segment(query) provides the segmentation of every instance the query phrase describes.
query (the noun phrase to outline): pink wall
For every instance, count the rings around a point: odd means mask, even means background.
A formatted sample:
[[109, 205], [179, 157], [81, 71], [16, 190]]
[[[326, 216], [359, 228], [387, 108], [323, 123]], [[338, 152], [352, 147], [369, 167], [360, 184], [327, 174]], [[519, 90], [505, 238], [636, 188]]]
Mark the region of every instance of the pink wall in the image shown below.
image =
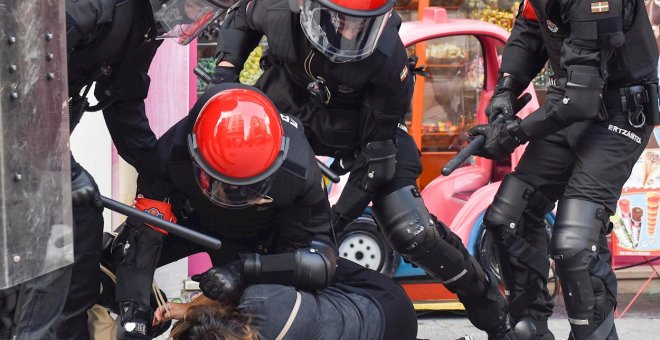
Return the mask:
[[[158, 51], [150, 67], [149, 74], [151, 81], [148, 97], [145, 102], [147, 115], [152, 129], [158, 138], [173, 125], [186, 115], [197, 99], [196, 76], [191, 72], [197, 62], [197, 45], [195, 41], [187, 46], [181, 46], [171, 39], [165, 39]], [[120, 158], [113, 146], [112, 161], [112, 197], [120, 197], [120, 182], [125, 175], [119, 171]], [[194, 255], [189, 258], [189, 275], [206, 270], [211, 265], [206, 253]]]

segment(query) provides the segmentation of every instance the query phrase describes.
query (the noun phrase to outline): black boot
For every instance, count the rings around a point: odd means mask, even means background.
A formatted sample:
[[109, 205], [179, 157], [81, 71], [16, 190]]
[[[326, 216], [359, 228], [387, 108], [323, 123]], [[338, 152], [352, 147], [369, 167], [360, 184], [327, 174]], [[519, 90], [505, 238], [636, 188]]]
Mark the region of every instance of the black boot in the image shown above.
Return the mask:
[[468, 317], [472, 324], [476, 327], [484, 331], [488, 334], [490, 340], [514, 340], [513, 333], [509, 326], [507, 313], [508, 307], [506, 300], [499, 288], [497, 279], [491, 272], [486, 272], [484, 285], [481, 294], [464, 294], [458, 293], [459, 300], [463, 303]]
[[119, 312], [120, 310], [119, 320], [120, 324], [117, 330], [117, 339], [120, 340], [138, 340], [152, 339], [149, 335], [150, 327], [153, 318], [151, 308], [145, 305], [133, 302], [119, 302]]

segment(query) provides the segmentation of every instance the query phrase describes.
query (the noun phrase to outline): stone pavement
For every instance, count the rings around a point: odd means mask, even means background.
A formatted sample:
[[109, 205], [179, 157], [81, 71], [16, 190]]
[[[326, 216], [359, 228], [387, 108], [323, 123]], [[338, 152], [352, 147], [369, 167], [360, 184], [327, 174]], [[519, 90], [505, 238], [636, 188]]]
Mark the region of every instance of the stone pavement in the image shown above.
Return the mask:
[[[616, 319], [615, 322], [620, 340], [660, 340], [660, 295], [658, 291], [660, 287], [660, 281], [654, 280], [625, 315], [622, 319]], [[465, 335], [469, 335], [475, 340], [487, 340], [486, 335], [471, 325], [467, 318], [460, 313], [438, 312], [419, 314], [418, 321], [419, 326], [418, 339], [441, 340], [453, 340]], [[567, 319], [562, 298], [557, 296], [556, 300], [555, 313], [550, 320], [549, 327], [557, 340], [567, 339], [570, 329]], [[619, 294], [618, 304], [621, 311], [634, 296], [635, 288], [640, 287], [643, 282], [636, 280], [629, 282], [619, 282], [620, 289], [626, 292]]]

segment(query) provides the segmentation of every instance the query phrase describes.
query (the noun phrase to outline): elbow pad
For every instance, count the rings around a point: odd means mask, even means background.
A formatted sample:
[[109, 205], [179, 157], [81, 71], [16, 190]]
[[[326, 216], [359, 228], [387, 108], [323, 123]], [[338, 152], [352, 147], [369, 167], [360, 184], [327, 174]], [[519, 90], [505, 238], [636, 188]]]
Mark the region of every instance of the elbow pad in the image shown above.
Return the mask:
[[337, 253], [331, 246], [316, 242], [312, 242], [311, 248], [297, 249], [295, 252], [271, 255], [251, 254], [244, 261], [244, 275], [246, 283], [252, 284], [261, 283], [289, 285], [298, 288], [309, 290], [323, 289], [333, 281], [336, 269]]

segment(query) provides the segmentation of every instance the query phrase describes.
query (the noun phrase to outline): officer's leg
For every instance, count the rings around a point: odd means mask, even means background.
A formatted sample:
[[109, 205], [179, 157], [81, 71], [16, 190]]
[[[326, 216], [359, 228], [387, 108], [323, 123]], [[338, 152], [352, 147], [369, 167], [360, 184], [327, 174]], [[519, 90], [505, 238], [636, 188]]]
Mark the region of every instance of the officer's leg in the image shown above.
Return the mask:
[[616, 301], [616, 279], [610, 265], [598, 254], [603, 251], [598, 246], [607, 247], [606, 243], [602, 245], [605, 228], [609, 215], [602, 204], [576, 199], [562, 199], [559, 204], [556, 221], [553, 234], [551, 252], [556, 262], [557, 270], [560, 280], [570, 324], [572, 338], [577, 340], [590, 339], [617, 339], [616, 332], [614, 328], [614, 308]]
[[[509, 311], [514, 322], [519, 322], [523, 318], [533, 323], [535, 328], [525, 333], [535, 334], [537, 338], [546, 339], [554, 338], [547, 328], [547, 319], [551, 313], [552, 307], [547, 290], [547, 285], [549, 266], [545, 232], [545, 215], [554, 208], [554, 202], [532, 186], [512, 175], [507, 175], [502, 182], [492, 203], [489, 207], [484, 217], [484, 225], [492, 233], [500, 251], [500, 266], [509, 298]], [[535, 317], [530, 316], [530, 308], [534, 307], [534, 303], [541, 306], [541, 313], [534, 313]]]
[[487, 332], [491, 337], [498, 338], [508, 331], [505, 302], [498, 289], [496, 279], [488, 278], [474, 258], [470, 256], [459, 238], [446, 227], [429, 214], [419, 193], [414, 186], [407, 186], [375, 201], [373, 205], [374, 218], [388, 238], [393, 247], [408, 260], [421, 268], [432, 277], [442, 280], [447, 288], [458, 295], [459, 299], [465, 306], [470, 321], [477, 327]]
[[19, 291], [19, 286], [15, 286], [6, 289], [0, 290], [0, 339], [7, 339], [11, 338], [12, 333], [14, 326], [13, 318], [17, 303]]
[[[529, 299], [531, 300], [526, 306], [523, 304], [520, 309], [517, 304], [510, 305], [509, 312], [513, 322], [515, 324], [522, 320], [529, 320], [534, 324], [536, 329], [537, 339], [541, 340], [551, 340], [555, 338], [548, 328], [548, 320], [552, 313], [554, 305], [553, 299], [548, 290], [547, 285], [548, 278], [547, 273], [539, 278], [537, 272], [532, 270], [521, 262], [512, 258], [513, 286], [511, 289], [511, 297], [515, 298], [524, 294], [531, 294], [526, 291], [532, 285], [536, 285], [537, 294]], [[549, 255], [548, 237], [546, 227], [546, 218], [547, 212], [533, 211], [532, 201], [523, 215], [522, 221], [519, 225], [521, 228], [521, 236], [526, 241], [541, 254]], [[520, 298], [521, 302], [527, 301]]]
[[61, 322], [57, 329], [57, 338], [62, 339], [90, 339], [87, 323], [87, 310], [96, 303], [100, 286], [100, 273], [99, 268], [103, 227], [103, 214], [90, 207], [73, 207], [74, 226], [74, 263], [72, 267], [71, 280], [68, 297], [62, 315]]
[[[14, 316], [15, 330], [15, 339], [20, 340], [45, 339], [52, 339], [56, 338], [55, 329], [58, 322], [67, 297], [64, 293], [69, 287], [69, 283], [71, 279], [72, 266], [68, 266], [54, 271], [31, 280], [20, 285], [16, 309]], [[87, 321], [85, 318], [83, 326], [87, 327]], [[98, 284], [96, 287], [98, 292]]]
[[117, 331], [117, 339], [150, 339], [148, 335], [152, 317], [152, 309], [150, 305], [153, 279], [154, 274], [160, 257], [164, 234], [144, 224], [138, 222], [132, 223], [128, 222], [123, 224], [122, 229], [119, 233], [113, 245], [113, 252], [115, 256], [115, 273], [117, 277], [115, 296], [119, 311], [119, 318], [120, 326]]

